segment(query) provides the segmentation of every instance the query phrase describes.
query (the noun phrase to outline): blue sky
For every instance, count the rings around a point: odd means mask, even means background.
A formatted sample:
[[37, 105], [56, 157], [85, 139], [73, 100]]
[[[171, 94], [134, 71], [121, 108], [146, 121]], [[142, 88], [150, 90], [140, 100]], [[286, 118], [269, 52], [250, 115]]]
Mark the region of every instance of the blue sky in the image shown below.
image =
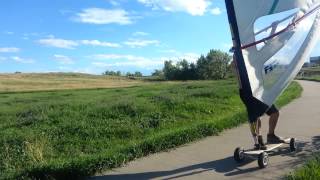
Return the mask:
[[[132, 71], [139, 71], [149, 75], [154, 69], [161, 68], [164, 60], [176, 60], [184, 58], [194, 62], [201, 54], [205, 54], [211, 49], [220, 49], [226, 51], [232, 46], [226, 12], [223, 0], [66, 0], [11, 0], [0, 2], [0, 72], [3, 73], [19, 71], [24, 72], [78, 72], [100, 74], [106, 70], [119, 70], [123, 72]], [[320, 51], [319, 45], [313, 54]]]

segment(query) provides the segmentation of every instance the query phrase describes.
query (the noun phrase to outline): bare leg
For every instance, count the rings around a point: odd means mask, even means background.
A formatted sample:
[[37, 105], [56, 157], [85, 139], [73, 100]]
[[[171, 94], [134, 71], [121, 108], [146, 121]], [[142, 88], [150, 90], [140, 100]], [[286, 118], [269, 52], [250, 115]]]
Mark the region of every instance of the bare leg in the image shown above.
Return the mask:
[[279, 116], [280, 115], [279, 112], [278, 112], [271, 114], [269, 118], [269, 130], [268, 134], [273, 135], [275, 132], [276, 127], [278, 122]]
[[252, 123], [250, 123], [250, 127], [251, 133], [253, 137], [254, 141], [255, 144], [259, 144], [258, 141], [258, 136], [260, 135], [261, 123], [260, 117], [256, 122]]
[[258, 121], [257, 134], [259, 136], [261, 136], [261, 120], [259, 117]]

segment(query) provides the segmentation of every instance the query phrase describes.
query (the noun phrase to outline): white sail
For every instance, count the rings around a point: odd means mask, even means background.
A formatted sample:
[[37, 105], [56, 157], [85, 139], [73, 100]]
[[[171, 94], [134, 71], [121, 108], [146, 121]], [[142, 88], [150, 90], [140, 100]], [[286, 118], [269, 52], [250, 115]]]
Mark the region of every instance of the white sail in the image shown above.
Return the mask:
[[241, 83], [244, 89], [249, 92], [257, 101], [261, 102], [261, 108], [257, 108], [257, 111], [264, 111], [273, 104], [276, 99], [287, 86], [294, 78], [300, 70], [304, 63], [310, 55], [311, 51], [318, 41], [320, 33], [320, 0], [225, 0], [226, 4], [233, 37], [235, 51]]

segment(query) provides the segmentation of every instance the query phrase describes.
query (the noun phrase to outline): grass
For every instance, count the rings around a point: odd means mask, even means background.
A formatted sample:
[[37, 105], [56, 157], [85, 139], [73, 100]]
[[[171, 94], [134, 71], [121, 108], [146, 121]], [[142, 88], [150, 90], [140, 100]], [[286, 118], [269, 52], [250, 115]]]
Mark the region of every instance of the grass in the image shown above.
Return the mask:
[[287, 180], [319, 180], [320, 178], [320, 155], [318, 154], [317, 154], [302, 167], [298, 169], [286, 177]]
[[[216, 135], [225, 129], [234, 127], [247, 121], [245, 110], [238, 96], [237, 84], [234, 79], [220, 81], [196, 81], [154, 84], [124, 88], [50, 91], [38, 92], [0, 93], [0, 179], [32, 178], [37, 179], [71, 179], [83, 177], [98, 171], [118, 167], [131, 160], [153, 153], [169, 149], [211, 135]], [[288, 103], [293, 99], [300, 96], [302, 89], [295, 81], [279, 99], [277, 103], [282, 106]]]
[[87, 74], [75, 73], [44, 73], [38, 74], [36, 73], [26, 74], [0, 74], [0, 92], [6, 92], [35, 91], [52, 90], [75, 89], [81, 89], [104, 88], [127, 87], [144, 84], [143, 80], [135, 80], [124, 77], [108, 76], [91, 75]]
[[298, 79], [300, 80], [304, 80], [313, 81], [320, 82], [320, 75], [318, 76], [302, 77]]
[[[303, 68], [302, 69], [300, 73], [301, 75], [296, 78], [300, 80], [304, 80], [315, 81], [320, 82], [320, 66], [315, 67]], [[302, 75], [304, 76], [301, 76]]]

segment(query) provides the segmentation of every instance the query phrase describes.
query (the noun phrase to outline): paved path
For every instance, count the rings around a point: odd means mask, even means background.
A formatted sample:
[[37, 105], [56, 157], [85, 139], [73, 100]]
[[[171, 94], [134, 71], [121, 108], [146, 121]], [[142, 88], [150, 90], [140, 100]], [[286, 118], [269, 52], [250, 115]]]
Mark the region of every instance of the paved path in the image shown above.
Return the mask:
[[[289, 172], [295, 167], [303, 162], [308, 155], [320, 147], [320, 83], [304, 81], [299, 81], [304, 89], [302, 97], [282, 109], [280, 120], [277, 131], [281, 136], [292, 137], [296, 137], [298, 141], [298, 149], [297, 153], [290, 153], [288, 149], [284, 149], [269, 158], [269, 167], [262, 170], [258, 168], [257, 161], [248, 160], [242, 164], [235, 163], [233, 159], [233, 152], [236, 146], [242, 146], [248, 148], [252, 146], [252, 142], [249, 130], [247, 125], [226, 131], [219, 136], [210, 137], [200, 141], [184, 146], [172, 151], [156, 154], [131, 162], [127, 166], [109, 171], [92, 179], [123, 179], [127, 180], [138, 179], [212, 179], [277, 179]], [[268, 120], [264, 116], [263, 124], [265, 135]]]

